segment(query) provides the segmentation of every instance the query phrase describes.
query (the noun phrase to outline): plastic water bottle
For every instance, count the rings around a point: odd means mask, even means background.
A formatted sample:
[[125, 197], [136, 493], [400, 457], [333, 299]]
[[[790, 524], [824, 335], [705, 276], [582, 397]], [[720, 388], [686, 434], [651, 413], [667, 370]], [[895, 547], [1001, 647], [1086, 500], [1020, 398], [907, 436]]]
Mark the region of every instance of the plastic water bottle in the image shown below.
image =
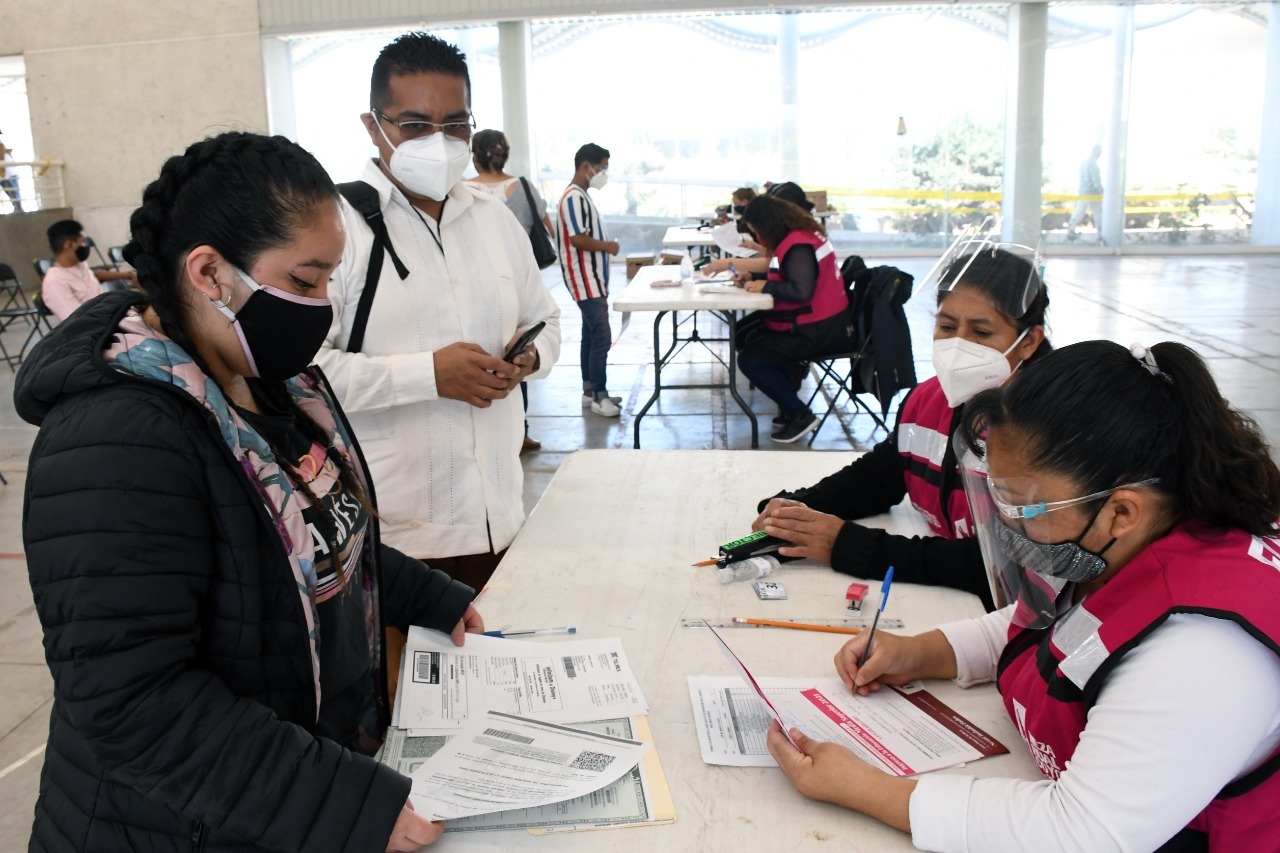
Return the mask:
[[683, 255], [680, 262], [680, 274], [682, 281], [691, 279], [694, 273], [693, 261], [687, 250]]
[[763, 578], [769, 575], [780, 566], [780, 562], [774, 556], [765, 556], [755, 557], [730, 564], [719, 569], [717, 575], [719, 583], [726, 583]]

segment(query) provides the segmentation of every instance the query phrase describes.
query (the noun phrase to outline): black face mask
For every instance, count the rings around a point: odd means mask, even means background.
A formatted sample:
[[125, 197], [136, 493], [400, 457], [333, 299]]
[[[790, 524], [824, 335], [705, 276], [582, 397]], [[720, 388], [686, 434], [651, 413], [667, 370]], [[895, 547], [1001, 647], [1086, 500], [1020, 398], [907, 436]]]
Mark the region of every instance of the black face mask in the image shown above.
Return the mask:
[[285, 380], [298, 375], [311, 363], [328, 333], [333, 317], [332, 307], [328, 300], [297, 296], [284, 291], [260, 285], [242, 271], [235, 270], [254, 291], [241, 309], [233, 314], [223, 303], [215, 303], [238, 329], [241, 346], [254, 376], [270, 380]]
[[74, 254], [78, 262], [86, 262], [90, 256], [90, 249], [87, 245], [76, 246]]
[[735, 214], [741, 215], [745, 213], [746, 205], [733, 205], [732, 209]]

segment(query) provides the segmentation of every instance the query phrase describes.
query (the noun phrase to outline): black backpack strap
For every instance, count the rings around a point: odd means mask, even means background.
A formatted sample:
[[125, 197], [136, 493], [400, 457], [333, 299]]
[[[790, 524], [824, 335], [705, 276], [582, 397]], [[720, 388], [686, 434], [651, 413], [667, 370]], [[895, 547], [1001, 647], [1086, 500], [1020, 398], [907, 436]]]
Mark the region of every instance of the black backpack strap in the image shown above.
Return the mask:
[[373, 233], [373, 241], [364, 286], [358, 304], [346, 352], [357, 353], [361, 351], [366, 327], [381, 273], [385, 255], [389, 255], [401, 280], [407, 278], [409, 272], [396, 254], [390, 240], [381, 210], [380, 198], [376, 189], [362, 180], [338, 184], [339, 191], [352, 207], [361, 214]]

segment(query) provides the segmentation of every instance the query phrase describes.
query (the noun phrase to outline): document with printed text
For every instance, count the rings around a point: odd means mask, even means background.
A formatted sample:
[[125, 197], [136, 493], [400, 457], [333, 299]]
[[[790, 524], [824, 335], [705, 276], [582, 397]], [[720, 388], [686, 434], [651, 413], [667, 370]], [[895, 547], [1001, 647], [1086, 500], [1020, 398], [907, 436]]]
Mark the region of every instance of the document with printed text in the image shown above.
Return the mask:
[[464, 647], [455, 647], [446, 634], [415, 627], [410, 630], [398, 692], [395, 724], [415, 736], [455, 734], [473, 714], [494, 711], [555, 723], [570, 723], [647, 713], [649, 707], [618, 639], [531, 642], [469, 634]]
[[838, 678], [755, 678], [775, 712], [739, 677], [690, 677], [688, 681], [702, 757], [707, 764], [736, 766], [775, 766], [766, 744], [767, 729], [776, 714], [812, 738], [838, 743], [877, 768], [899, 777], [945, 768], [1008, 751], [1004, 746], [915, 683], [894, 688], [886, 687], [866, 697], [852, 694]]
[[417, 811], [433, 820], [448, 820], [515, 809], [528, 809], [585, 796], [611, 785], [632, 771], [650, 747], [643, 742], [492, 712], [477, 716], [435, 753], [421, 762], [411, 775], [413, 786], [409, 797]]

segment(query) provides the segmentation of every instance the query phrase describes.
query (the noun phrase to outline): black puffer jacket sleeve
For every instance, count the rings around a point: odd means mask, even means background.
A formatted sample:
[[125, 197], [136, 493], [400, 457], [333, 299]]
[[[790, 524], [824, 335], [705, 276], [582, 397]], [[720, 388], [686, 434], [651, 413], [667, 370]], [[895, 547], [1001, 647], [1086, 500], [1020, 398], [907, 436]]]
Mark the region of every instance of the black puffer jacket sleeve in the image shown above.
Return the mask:
[[[206, 648], [212, 586], [230, 582], [217, 574], [231, 561], [251, 559], [255, 544], [228, 540], [227, 519], [240, 519], [251, 532], [258, 509], [228, 472], [235, 471], [198, 408], [150, 390], [120, 385], [59, 406], [45, 423], [33, 451], [26, 496], [24, 529], [30, 576], [55, 689], [55, 731], [75, 731], [67, 749], [86, 749], [109, 784], [122, 785], [175, 813], [208, 826], [212, 835], [278, 850], [351, 851], [383, 850], [407, 795], [410, 781], [394, 771], [280, 718], [267, 704], [231, 693], [225, 681], [203, 663], [216, 655], [235, 659], [240, 649]], [[139, 814], [134, 825], [143, 828], [157, 818]], [[296, 618], [287, 613], [258, 615], [262, 620]], [[59, 748], [51, 732], [50, 751]]]
[[413, 625], [436, 629], [447, 633], [451, 632], [477, 594], [469, 586], [453, 579], [443, 571], [433, 569], [393, 548], [384, 544], [381, 548], [382, 576], [383, 584], [381, 601], [386, 625], [405, 631]]

